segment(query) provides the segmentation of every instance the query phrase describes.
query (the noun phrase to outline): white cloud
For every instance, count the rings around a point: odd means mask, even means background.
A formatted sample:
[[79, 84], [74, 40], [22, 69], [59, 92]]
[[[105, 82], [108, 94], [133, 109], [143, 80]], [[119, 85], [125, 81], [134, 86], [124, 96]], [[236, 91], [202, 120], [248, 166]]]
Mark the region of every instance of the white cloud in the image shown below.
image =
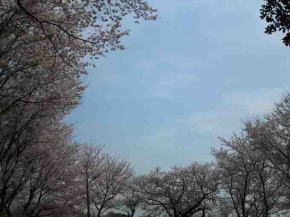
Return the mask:
[[229, 136], [232, 132], [237, 131], [241, 127], [242, 121], [246, 119], [250, 119], [254, 117], [261, 116], [273, 109], [274, 103], [278, 101], [282, 95], [284, 89], [276, 88], [265, 88], [244, 92], [236, 92], [232, 93], [224, 94], [219, 104], [215, 106], [215, 108], [202, 112], [193, 112], [192, 116], [189, 119], [192, 124], [193, 132], [202, 134], [206, 134], [212, 136]]
[[194, 82], [198, 80], [197, 74], [191, 73], [178, 72], [172, 71], [168, 71], [167, 73], [163, 73], [163, 75], [161, 79], [153, 86], [152, 93], [153, 96], [163, 98], [170, 98], [174, 96], [174, 92], [179, 89], [185, 88], [189, 86]]
[[[221, 98], [220, 102], [212, 108], [210, 108], [206, 111], [194, 111], [190, 114], [177, 117], [165, 126], [157, 129], [153, 129], [146, 137], [148, 144], [151, 143], [147, 140], [154, 141], [158, 141], [163, 140], [163, 142], [158, 143], [164, 145], [164, 139], [170, 142], [178, 140], [177, 138], [181, 136], [186, 136], [193, 135], [205, 138], [205, 140], [209, 138], [216, 140], [219, 137], [230, 136], [232, 133], [240, 130], [242, 126], [242, 121], [263, 115], [267, 112], [271, 111], [275, 103], [278, 102], [284, 91], [278, 88], [265, 88], [244, 92], [237, 92], [224, 94]], [[179, 144], [172, 144], [173, 146]], [[158, 146], [158, 144], [153, 144]]]
[[260, 89], [248, 92], [240, 92], [232, 93], [224, 95], [223, 100], [223, 101], [226, 105], [230, 105], [234, 108], [244, 112], [247, 116], [247, 114], [253, 115], [251, 114], [259, 114], [264, 113], [270, 111], [273, 107], [275, 102], [282, 96], [283, 90], [284, 89], [278, 88], [263, 88], [265, 89]]
[[[180, 89], [187, 88], [195, 82], [199, 80], [197, 73], [203, 70], [208, 66], [201, 60], [197, 58], [190, 57], [184, 56], [177, 56], [170, 54], [159, 54], [157, 57], [150, 59], [143, 60], [138, 64], [146, 75], [147, 79], [150, 75], [153, 79], [151, 81], [150, 90], [148, 91], [149, 97], [171, 98], [175, 96], [174, 92]], [[158, 72], [158, 74], [155, 73]]]
[[[180, 164], [185, 165], [195, 160], [200, 161], [209, 161], [213, 159], [210, 153], [210, 148], [219, 145], [218, 137], [230, 137], [234, 132], [238, 132], [242, 126], [242, 120], [264, 114], [272, 109], [275, 102], [278, 102], [284, 90], [277, 88], [265, 88], [244, 92], [237, 92], [224, 94], [221, 98], [220, 102], [212, 108], [205, 111], [194, 111], [190, 114], [177, 117], [165, 125], [157, 128], [154, 128], [141, 138], [138, 139], [138, 149], [143, 154], [138, 156], [138, 165], [137, 170], [143, 171], [144, 168], [151, 168], [157, 165], [155, 162], [159, 162], [158, 165], [165, 168], [169, 165]], [[147, 160], [150, 155], [150, 161]]]

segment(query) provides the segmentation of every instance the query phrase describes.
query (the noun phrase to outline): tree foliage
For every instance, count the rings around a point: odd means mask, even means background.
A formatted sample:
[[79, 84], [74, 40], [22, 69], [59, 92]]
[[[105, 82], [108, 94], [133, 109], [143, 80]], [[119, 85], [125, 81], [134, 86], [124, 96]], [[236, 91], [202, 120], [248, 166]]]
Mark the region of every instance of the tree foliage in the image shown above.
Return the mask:
[[[0, 7], [0, 151], [0, 216], [25, 216], [29, 217], [46, 216], [79, 216], [79, 210], [77, 204], [81, 204], [77, 184], [80, 178], [76, 171], [80, 171], [76, 160], [82, 152], [82, 148], [74, 143], [71, 136], [72, 127], [63, 123], [64, 117], [80, 103], [81, 96], [85, 88], [80, 79], [80, 75], [86, 73], [86, 67], [94, 62], [87, 59], [99, 58], [111, 50], [122, 49], [121, 38], [129, 33], [122, 25], [122, 21], [125, 16], [131, 14], [134, 20], [142, 19], [149, 20], [156, 20], [156, 10], [152, 9], [144, 0], [116, 0], [102, 1], [82, 0], [78, 1], [50, 0], [45, 1], [33, 0], [0, 0]], [[107, 167], [118, 169], [127, 163], [111, 158], [106, 158]]]
[[283, 39], [283, 43], [287, 46], [290, 46], [290, 32], [289, 34], [290, 26], [290, 2], [287, 0], [264, 0], [265, 3], [262, 6], [261, 11], [260, 9], [261, 15], [261, 19], [264, 19], [268, 24], [265, 30], [265, 33], [270, 34], [271, 34], [278, 31], [282, 32], [284, 35]]
[[190, 166], [182, 168], [174, 167], [170, 172], [164, 172], [157, 169], [153, 171], [147, 176], [143, 176], [140, 180], [140, 191], [142, 192], [144, 199], [144, 209], [149, 216], [187, 217], [193, 216], [198, 213], [202, 213], [204, 217], [207, 210], [211, 210], [209, 204], [214, 201], [215, 195], [217, 191], [218, 183], [218, 175], [213, 168], [213, 165], [207, 164], [206, 165], [195, 163]]

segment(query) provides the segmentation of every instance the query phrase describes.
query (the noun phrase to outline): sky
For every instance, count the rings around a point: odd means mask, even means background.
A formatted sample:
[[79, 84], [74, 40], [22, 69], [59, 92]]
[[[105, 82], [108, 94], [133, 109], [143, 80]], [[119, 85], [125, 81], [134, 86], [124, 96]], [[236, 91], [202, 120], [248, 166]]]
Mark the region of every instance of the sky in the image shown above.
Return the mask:
[[159, 10], [160, 17], [157, 21], [143, 22], [136, 24], [128, 20], [124, 23], [125, 27], [131, 29], [130, 35], [122, 40], [127, 50], [114, 52], [95, 62], [98, 67], [89, 70], [89, 74], [84, 80], [88, 87], [82, 100], [82, 104], [71, 113], [66, 121], [74, 124], [74, 140], [95, 145], [105, 145], [105, 150], [131, 162], [137, 174], [143, 174], [158, 166], [165, 169], [175, 166], [186, 166], [194, 161], [209, 162], [213, 160], [211, 149], [221, 147], [218, 137], [228, 138], [241, 129], [244, 121], [261, 116], [272, 109], [274, 104], [290, 89], [290, 48], [284, 47], [279, 34], [269, 36], [264, 33], [265, 23], [259, 19], [259, 10], [263, 0], [165, 0], [149, 0], [150, 4]]

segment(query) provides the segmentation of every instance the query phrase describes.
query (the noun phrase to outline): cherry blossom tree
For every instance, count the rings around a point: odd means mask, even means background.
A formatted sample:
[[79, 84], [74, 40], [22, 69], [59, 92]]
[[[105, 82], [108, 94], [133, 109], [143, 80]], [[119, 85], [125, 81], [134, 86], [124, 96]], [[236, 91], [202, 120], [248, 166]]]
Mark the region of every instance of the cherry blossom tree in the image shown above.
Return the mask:
[[76, 73], [80, 73], [84, 72], [84, 67], [87, 63], [83, 61], [85, 56], [97, 57], [111, 50], [119, 49], [123, 49], [120, 39], [122, 36], [128, 34], [128, 30], [121, 30], [123, 17], [129, 14], [133, 15], [134, 19], [144, 18], [146, 20], [152, 20], [156, 19], [156, 10], [152, 9], [145, 1], [139, 0], [126, 0], [94, 1], [90, 0], [72, 1], [61, 1], [50, 0], [46, 1], [26, 0], [12, 0], [7, 4], [7, 0], [1, 0], [0, 5], [0, 43], [1, 47], [0, 58], [2, 74], [10, 74], [16, 70], [38, 67], [48, 68], [57, 65], [64, 73], [68, 70], [72, 70]]
[[116, 157], [113, 157], [103, 152], [101, 147], [84, 145], [80, 151], [79, 166], [79, 170], [80, 172], [77, 178], [78, 183], [75, 187], [80, 189], [78, 190], [82, 196], [83, 207], [86, 208], [81, 208], [82, 212], [88, 217], [92, 216], [96, 216], [101, 217], [105, 212], [110, 210], [113, 208], [117, 208], [119, 200], [118, 197], [121, 197], [121, 193], [125, 190], [127, 183], [133, 174], [130, 164], [125, 161], [123, 161]]
[[259, 150], [263, 155], [263, 157], [269, 160], [273, 166], [278, 172], [283, 181], [285, 186], [289, 187], [290, 179], [290, 165], [289, 161], [290, 157], [290, 138], [289, 134], [290, 130], [290, 121], [289, 117], [290, 111], [290, 95], [288, 94], [283, 97], [280, 103], [276, 104], [274, 111], [265, 116], [265, 120], [258, 120], [246, 123], [246, 129], [248, 134], [251, 139], [251, 144], [253, 148]]
[[215, 157], [216, 155], [217, 164], [222, 176], [221, 179], [219, 205], [219, 211], [225, 215], [234, 214], [239, 217], [267, 217], [279, 211], [279, 202], [283, 195], [284, 188], [281, 182], [277, 177], [276, 171], [272, 167], [269, 161], [262, 156], [260, 152], [254, 151], [249, 144], [248, 137], [241, 135], [243, 136], [234, 136], [229, 140], [222, 139], [222, 144], [227, 147], [214, 152]]
[[104, 171], [104, 156], [102, 152], [102, 147], [100, 146], [92, 146], [85, 144], [81, 147], [81, 148], [79, 152], [79, 169], [80, 173], [79, 176], [78, 181], [82, 181], [77, 186], [81, 188], [81, 195], [83, 195], [83, 200], [85, 201], [86, 213], [87, 217], [91, 217], [91, 209], [92, 199], [93, 195], [91, 195], [91, 188], [100, 177]]
[[134, 177], [127, 181], [125, 190], [122, 193], [120, 208], [119, 209], [124, 212], [125, 212], [128, 217], [134, 217], [138, 209], [140, 210], [141, 207], [144, 201], [143, 196], [140, 189], [138, 185], [140, 180], [139, 181], [139, 177]]
[[23, 216], [31, 217], [36, 216], [62, 216], [70, 214], [71, 216], [72, 204], [67, 203], [67, 198], [63, 198], [61, 197], [71, 184], [71, 180], [75, 175], [73, 171], [74, 167], [75, 155], [77, 150], [77, 146], [71, 143], [71, 129], [64, 125], [60, 125], [57, 123], [52, 127], [47, 128], [47, 132], [42, 134], [41, 142], [26, 150], [24, 155], [27, 169], [26, 177], [26, 181], [20, 193], [16, 198], [14, 209], [22, 213]]
[[117, 208], [118, 202], [118, 198], [125, 189], [126, 185], [130, 178], [133, 174], [133, 170], [131, 168], [129, 163], [125, 161], [119, 159], [115, 157], [107, 156], [104, 162], [104, 171], [101, 176], [91, 188], [92, 196], [92, 203], [97, 211], [97, 217], [101, 217], [105, 212], [113, 208]]
[[209, 204], [214, 202], [218, 187], [218, 178], [219, 176], [212, 164], [204, 164], [194, 163], [190, 166], [186, 167], [174, 167], [170, 172], [164, 172], [159, 169], [154, 170], [148, 175], [143, 176], [140, 182], [140, 189], [142, 192], [144, 199], [144, 210], [148, 216], [158, 216], [181, 217], [188, 217], [201, 214], [199, 215], [205, 216], [207, 212], [210, 208]]
[[22, 140], [16, 149], [15, 153], [10, 151], [5, 157], [1, 159], [0, 193], [1, 197], [1, 213], [6, 213], [7, 216], [16, 216], [15, 212], [22, 216], [39, 216], [40, 213], [47, 212], [47, 208], [50, 207], [56, 210], [58, 209], [52, 198], [60, 194], [62, 188], [69, 183], [67, 179], [70, 173], [70, 168], [73, 163], [73, 156], [75, 152], [75, 146], [71, 142], [71, 128], [56, 121], [52, 122], [45, 121], [45, 125], [42, 125], [38, 132], [33, 131], [28, 135], [33, 137], [33, 140], [24, 141], [25, 142], [34, 142], [24, 149], [20, 149]]

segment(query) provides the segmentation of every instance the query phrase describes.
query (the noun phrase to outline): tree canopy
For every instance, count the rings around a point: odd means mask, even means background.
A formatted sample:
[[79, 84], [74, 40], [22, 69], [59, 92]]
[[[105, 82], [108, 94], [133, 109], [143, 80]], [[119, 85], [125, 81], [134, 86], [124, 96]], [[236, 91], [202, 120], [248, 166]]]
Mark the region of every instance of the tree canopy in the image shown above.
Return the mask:
[[270, 34], [277, 32], [281, 32], [284, 34], [283, 38], [283, 42], [286, 46], [290, 46], [290, 32], [289, 34], [290, 28], [290, 2], [287, 0], [264, 0], [264, 4], [262, 6], [260, 11], [261, 13], [261, 19], [264, 19], [268, 24], [265, 30], [265, 33]]

